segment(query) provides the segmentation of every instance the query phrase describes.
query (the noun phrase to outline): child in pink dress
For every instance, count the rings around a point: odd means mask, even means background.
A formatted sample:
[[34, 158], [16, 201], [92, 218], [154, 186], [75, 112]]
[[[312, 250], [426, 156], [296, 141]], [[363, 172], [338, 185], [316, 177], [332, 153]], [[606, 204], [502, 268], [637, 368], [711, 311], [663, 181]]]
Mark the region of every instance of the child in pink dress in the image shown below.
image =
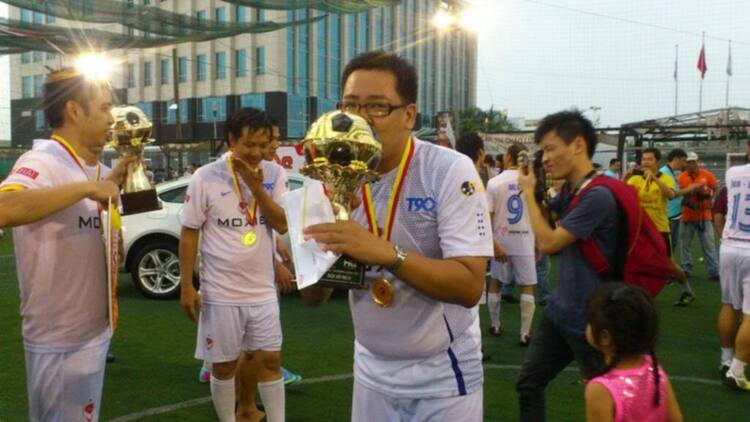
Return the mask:
[[603, 284], [593, 293], [588, 305], [588, 325], [585, 334], [590, 345], [603, 353], [606, 367], [600, 375], [590, 380], [585, 389], [586, 420], [590, 422], [681, 422], [683, 418], [673, 390], [667, 376], [658, 364], [654, 351], [657, 336], [658, 320], [653, 302], [646, 292], [639, 288], [620, 283], [609, 282]]

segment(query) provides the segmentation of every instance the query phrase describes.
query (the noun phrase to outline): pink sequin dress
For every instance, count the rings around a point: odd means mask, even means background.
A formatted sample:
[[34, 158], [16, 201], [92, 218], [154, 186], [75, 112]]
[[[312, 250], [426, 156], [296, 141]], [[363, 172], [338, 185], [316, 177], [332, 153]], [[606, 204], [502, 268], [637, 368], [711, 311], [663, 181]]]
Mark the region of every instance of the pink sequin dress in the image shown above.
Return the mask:
[[660, 400], [658, 406], [654, 406], [653, 402], [655, 387], [652, 364], [652, 358], [648, 355], [643, 355], [644, 362], [640, 367], [626, 370], [618, 370], [614, 369], [605, 374], [595, 378], [590, 381], [599, 383], [609, 391], [615, 405], [614, 422], [660, 422], [668, 420], [666, 384], [667, 377], [661, 367], [658, 368], [660, 375]]

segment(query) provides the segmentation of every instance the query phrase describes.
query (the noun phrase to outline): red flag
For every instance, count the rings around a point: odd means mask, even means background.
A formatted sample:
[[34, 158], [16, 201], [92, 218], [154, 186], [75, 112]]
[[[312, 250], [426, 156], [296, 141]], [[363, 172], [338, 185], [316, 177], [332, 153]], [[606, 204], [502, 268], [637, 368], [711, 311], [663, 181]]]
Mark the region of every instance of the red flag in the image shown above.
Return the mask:
[[706, 46], [702, 45], [699, 56], [697, 64], [697, 68], [701, 73], [701, 78], [704, 79], [707, 68], [705, 53], [705, 47]]

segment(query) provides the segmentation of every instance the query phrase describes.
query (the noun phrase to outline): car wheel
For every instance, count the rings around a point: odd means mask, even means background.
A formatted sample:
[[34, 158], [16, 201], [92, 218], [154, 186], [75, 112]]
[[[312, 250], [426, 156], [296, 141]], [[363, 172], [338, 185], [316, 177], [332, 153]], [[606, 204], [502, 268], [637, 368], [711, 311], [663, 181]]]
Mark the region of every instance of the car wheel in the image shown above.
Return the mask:
[[163, 299], [178, 297], [180, 289], [180, 272], [179, 259], [176, 242], [160, 241], [144, 245], [138, 252], [132, 262], [130, 272], [134, 284], [144, 295], [150, 298]]

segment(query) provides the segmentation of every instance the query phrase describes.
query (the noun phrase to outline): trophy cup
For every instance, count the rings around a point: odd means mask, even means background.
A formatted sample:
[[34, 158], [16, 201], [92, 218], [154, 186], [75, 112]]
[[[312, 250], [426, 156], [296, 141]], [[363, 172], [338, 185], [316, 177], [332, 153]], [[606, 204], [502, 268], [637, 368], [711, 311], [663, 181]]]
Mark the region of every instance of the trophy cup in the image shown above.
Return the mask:
[[146, 144], [154, 141], [150, 137], [152, 128], [152, 124], [142, 110], [133, 106], [119, 106], [113, 108], [111, 112], [114, 118], [114, 123], [111, 127], [109, 145], [115, 149], [120, 157], [126, 157], [135, 156], [139, 158], [128, 166], [121, 201], [124, 215], [136, 214], [161, 209], [155, 190], [145, 172], [143, 157], [143, 151]]
[[[311, 127], [303, 141], [303, 146], [306, 163], [301, 169], [302, 174], [322, 182], [326, 193], [332, 203], [336, 221], [349, 221], [352, 201], [359, 194], [363, 184], [380, 179], [374, 169], [380, 161], [382, 148], [367, 122], [360, 116], [340, 111], [331, 111], [321, 116]], [[349, 289], [366, 287], [364, 281], [364, 265], [344, 255], [323, 275], [318, 284], [323, 286]]]

